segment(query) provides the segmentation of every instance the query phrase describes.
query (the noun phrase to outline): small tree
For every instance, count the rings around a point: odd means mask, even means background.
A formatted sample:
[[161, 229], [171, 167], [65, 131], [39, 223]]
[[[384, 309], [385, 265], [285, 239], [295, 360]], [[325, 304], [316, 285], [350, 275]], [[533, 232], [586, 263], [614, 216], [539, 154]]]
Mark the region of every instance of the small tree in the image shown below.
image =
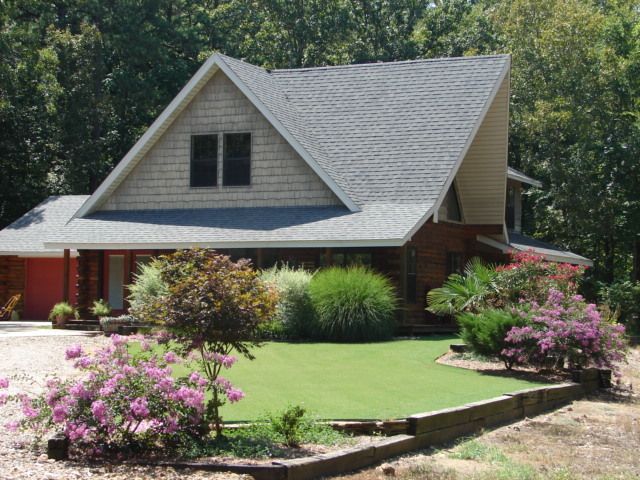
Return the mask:
[[219, 411], [226, 398], [233, 403], [243, 397], [243, 393], [233, 387], [229, 381], [220, 376], [221, 370], [230, 367], [237, 360], [230, 355], [234, 350], [249, 359], [253, 359], [250, 348], [257, 345], [256, 332], [259, 323], [267, 320], [275, 314], [276, 293], [260, 280], [249, 261], [244, 259], [234, 262], [228, 257], [206, 249], [184, 250], [162, 257], [159, 262], [160, 275], [167, 288], [165, 293], [140, 309], [138, 314], [147, 321], [161, 323], [171, 332], [183, 355], [190, 353], [194, 355], [207, 379], [212, 398], [207, 402], [207, 417], [215, 424], [216, 434], [221, 435], [222, 421]]

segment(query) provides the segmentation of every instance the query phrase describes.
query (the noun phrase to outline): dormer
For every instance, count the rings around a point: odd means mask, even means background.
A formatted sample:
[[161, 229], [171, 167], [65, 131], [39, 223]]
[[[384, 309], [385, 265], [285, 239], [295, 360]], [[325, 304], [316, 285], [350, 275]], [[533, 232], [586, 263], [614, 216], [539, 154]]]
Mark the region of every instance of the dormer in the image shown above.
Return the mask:
[[505, 222], [508, 230], [514, 232], [521, 233], [522, 229], [522, 195], [523, 189], [530, 186], [538, 188], [542, 188], [542, 183], [511, 167], [508, 167], [507, 174], [506, 206], [505, 215]]

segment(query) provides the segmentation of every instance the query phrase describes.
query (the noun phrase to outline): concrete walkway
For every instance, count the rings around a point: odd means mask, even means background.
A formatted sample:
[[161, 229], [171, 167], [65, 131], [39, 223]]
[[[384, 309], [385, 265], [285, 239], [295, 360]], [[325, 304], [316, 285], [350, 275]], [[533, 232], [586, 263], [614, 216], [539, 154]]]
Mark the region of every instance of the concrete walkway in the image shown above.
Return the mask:
[[5, 321], [0, 323], [0, 338], [17, 337], [31, 337], [36, 336], [40, 337], [55, 336], [91, 336], [100, 335], [102, 332], [73, 330], [55, 329], [51, 329], [51, 322], [45, 321]]

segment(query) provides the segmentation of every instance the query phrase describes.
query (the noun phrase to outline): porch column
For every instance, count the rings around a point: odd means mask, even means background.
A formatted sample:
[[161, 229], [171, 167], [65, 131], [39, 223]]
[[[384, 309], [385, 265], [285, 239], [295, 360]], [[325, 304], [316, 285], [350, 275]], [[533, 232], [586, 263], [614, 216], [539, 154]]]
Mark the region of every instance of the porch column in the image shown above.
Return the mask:
[[325, 251], [325, 262], [326, 266], [331, 266], [333, 265], [332, 250], [331, 248], [326, 248]]
[[64, 249], [63, 254], [63, 302], [69, 302], [69, 283], [70, 261], [70, 249]]
[[256, 265], [255, 263], [256, 268], [260, 269], [263, 267], [264, 259], [263, 249], [261, 248], [257, 248], [256, 251], [256, 260], [255, 258]]

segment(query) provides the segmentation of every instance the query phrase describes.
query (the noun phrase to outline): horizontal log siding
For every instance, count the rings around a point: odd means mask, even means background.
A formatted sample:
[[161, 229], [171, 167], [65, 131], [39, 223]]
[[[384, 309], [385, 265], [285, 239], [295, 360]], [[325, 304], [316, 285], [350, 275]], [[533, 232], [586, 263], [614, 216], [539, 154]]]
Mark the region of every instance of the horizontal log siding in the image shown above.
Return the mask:
[[472, 257], [479, 256], [491, 262], [504, 262], [507, 258], [493, 249], [486, 248], [476, 240], [476, 235], [498, 234], [502, 232], [502, 225], [467, 225], [443, 222], [433, 223], [430, 219], [413, 237], [407, 246], [416, 248], [417, 254], [417, 303], [405, 305], [404, 325], [434, 324], [448, 324], [452, 320], [445, 317], [438, 317], [426, 312], [426, 295], [429, 290], [439, 287], [443, 284], [449, 274], [447, 265], [448, 253], [461, 253], [463, 265]]
[[503, 82], [474, 139], [456, 176], [456, 182], [458, 189], [460, 201], [466, 223], [482, 225], [493, 224], [501, 224], [504, 218], [505, 206], [507, 155], [508, 140], [509, 76]]
[[[102, 210], [172, 209], [276, 206], [299, 206], [338, 205], [342, 204], [334, 194], [252, 104], [222, 72], [218, 72], [211, 79], [101, 207]], [[252, 133], [251, 186], [220, 187], [222, 157], [218, 157], [218, 187], [190, 188], [190, 149], [191, 135], [226, 132], [248, 132]], [[222, 153], [222, 142], [219, 142], [219, 152]]]
[[21, 315], [23, 309], [25, 286], [25, 259], [15, 256], [0, 256], [0, 306], [4, 306], [12, 295], [20, 294], [21, 298], [15, 310]]

